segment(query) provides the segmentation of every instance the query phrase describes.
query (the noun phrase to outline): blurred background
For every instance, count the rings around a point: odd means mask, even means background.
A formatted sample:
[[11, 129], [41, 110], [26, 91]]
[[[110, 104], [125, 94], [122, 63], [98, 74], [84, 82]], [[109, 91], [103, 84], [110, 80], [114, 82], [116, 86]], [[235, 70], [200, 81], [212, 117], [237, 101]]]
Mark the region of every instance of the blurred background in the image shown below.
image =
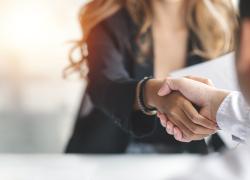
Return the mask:
[[62, 153], [71, 133], [72, 128], [81, 98], [84, 92], [85, 82], [77, 78], [66, 80], [62, 79], [62, 71], [67, 65], [68, 51], [70, 47], [69, 40], [77, 39], [81, 35], [77, 19], [78, 9], [86, 2], [83, 0], [15, 0], [0, 0], [0, 153]]
[[81, 35], [77, 20], [78, 11], [84, 0], [24, 0], [0, 0], [0, 153], [58, 153], [63, 152], [65, 145], [69, 138], [74, 120], [84, 89], [84, 82], [76, 78], [68, 80], [62, 79], [62, 72], [67, 64], [68, 51], [70, 47], [69, 40], [76, 39]]

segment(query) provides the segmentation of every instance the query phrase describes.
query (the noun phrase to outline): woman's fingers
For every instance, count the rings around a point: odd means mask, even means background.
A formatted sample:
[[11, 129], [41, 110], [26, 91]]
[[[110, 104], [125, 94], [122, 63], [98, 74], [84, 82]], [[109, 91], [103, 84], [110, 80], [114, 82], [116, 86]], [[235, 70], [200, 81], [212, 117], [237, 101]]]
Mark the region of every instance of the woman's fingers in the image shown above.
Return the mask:
[[192, 137], [192, 136], [194, 133], [188, 128], [187, 127], [184, 123], [185, 123], [182, 118], [182, 117], [178, 115], [174, 117], [172, 116], [173, 117], [169, 117], [169, 119], [174, 125], [175, 126], [179, 128], [181, 132], [186, 136], [184, 137]]
[[165, 114], [158, 112], [160, 113], [157, 113], [158, 118], [160, 118], [161, 125], [166, 128], [167, 133], [171, 135], [174, 135], [174, 128], [175, 128], [179, 135], [180, 133], [182, 137], [182, 133], [178, 127], [177, 127], [169, 120], [168, 119]]
[[191, 140], [186, 140], [184, 137], [179, 141], [187, 143], [191, 142]]
[[157, 116], [160, 120], [161, 125], [165, 128], [167, 127], [167, 122], [168, 120], [166, 116], [162, 113], [159, 112], [158, 111]]
[[175, 127], [173, 130], [174, 136], [176, 140], [181, 141], [182, 139], [182, 134], [180, 130], [178, 129], [180, 128]]
[[194, 123], [208, 129], [215, 130], [217, 129], [217, 125], [216, 122], [215, 122], [204, 117], [199, 114], [198, 112], [190, 102], [186, 101], [185, 104], [184, 102], [182, 108], [186, 116]]
[[175, 134], [174, 133], [174, 129], [175, 127], [174, 124], [170, 121], [168, 121], [167, 124], [167, 132], [171, 135]]
[[[174, 127], [174, 131], [172, 132], [175, 134], [173, 134], [176, 140], [182, 142], [186, 142], [186, 143], [191, 141], [192, 140], [188, 140], [183, 137], [183, 133], [181, 131], [178, 127]], [[181, 139], [180, 137], [181, 135]]]
[[159, 112], [158, 111], [157, 116], [160, 120], [161, 125], [165, 128], [166, 128], [167, 133], [171, 135], [173, 135], [174, 124], [168, 120], [168, 119], [165, 114]]

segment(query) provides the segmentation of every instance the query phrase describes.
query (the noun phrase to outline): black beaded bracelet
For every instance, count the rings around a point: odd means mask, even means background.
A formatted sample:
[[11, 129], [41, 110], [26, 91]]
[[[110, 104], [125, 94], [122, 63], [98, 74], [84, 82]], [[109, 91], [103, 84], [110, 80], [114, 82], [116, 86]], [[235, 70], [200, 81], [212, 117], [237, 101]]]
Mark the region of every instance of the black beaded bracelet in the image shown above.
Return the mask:
[[145, 105], [145, 86], [148, 80], [152, 79], [152, 77], [145, 77], [144, 79], [140, 81], [139, 86], [139, 91], [137, 99], [138, 100], [138, 104], [140, 108], [140, 109], [144, 114], [154, 116], [152, 115], [156, 115], [157, 112], [155, 108], [150, 108]]

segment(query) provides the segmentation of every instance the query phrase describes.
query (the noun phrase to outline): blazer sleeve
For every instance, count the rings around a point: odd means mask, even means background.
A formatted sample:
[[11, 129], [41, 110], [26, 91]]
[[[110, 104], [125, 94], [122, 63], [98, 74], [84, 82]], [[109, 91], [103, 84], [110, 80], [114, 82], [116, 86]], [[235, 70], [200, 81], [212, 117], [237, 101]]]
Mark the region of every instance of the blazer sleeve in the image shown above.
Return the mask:
[[240, 13], [242, 18], [250, 18], [250, 1], [248, 0], [241, 0], [240, 3]]
[[134, 114], [139, 113], [133, 110], [134, 103], [136, 96], [136, 88], [138, 81], [132, 78], [126, 66], [128, 59], [126, 59], [125, 48], [118, 44], [123, 40], [116, 37], [102, 22], [93, 29], [87, 40], [88, 50], [88, 68], [89, 66], [88, 81], [89, 79], [87, 90], [95, 107], [101, 110], [106, 114], [119, 126], [124, 130], [137, 137], [144, 136], [151, 133], [155, 126], [155, 119], [144, 116], [138, 118], [134, 118]]

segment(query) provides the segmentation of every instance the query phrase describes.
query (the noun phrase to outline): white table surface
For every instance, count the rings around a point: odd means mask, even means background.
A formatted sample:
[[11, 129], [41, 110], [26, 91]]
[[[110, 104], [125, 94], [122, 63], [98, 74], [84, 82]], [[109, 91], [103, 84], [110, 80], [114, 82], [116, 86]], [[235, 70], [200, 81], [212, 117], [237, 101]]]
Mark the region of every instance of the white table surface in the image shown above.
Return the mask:
[[67, 155], [4, 155], [0, 155], [0, 180], [107, 180], [129, 180], [133, 179], [138, 180], [167, 180], [187, 173], [193, 170], [193, 167], [199, 159], [199, 156], [177, 155], [124, 155], [102, 156], [89, 156]]

